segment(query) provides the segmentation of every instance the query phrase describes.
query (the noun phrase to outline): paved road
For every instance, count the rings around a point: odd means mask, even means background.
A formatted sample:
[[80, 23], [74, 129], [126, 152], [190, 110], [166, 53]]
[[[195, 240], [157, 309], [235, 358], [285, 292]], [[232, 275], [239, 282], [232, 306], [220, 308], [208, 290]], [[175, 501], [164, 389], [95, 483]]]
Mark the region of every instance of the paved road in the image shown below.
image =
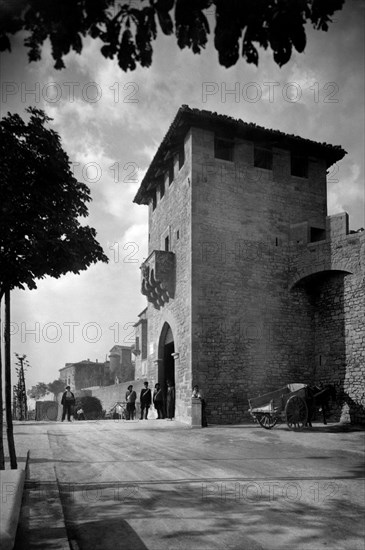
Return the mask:
[[203, 430], [192, 430], [173, 422], [151, 420], [139, 422], [113, 421], [19, 425], [15, 427], [17, 446], [31, 445], [30, 475], [33, 486], [33, 503], [38, 501], [39, 529], [45, 521], [45, 507], [54, 506], [55, 492], [52, 475], [56, 474], [67, 531], [72, 548], [86, 550], [98, 549], [149, 550], [240, 550], [329, 549], [364, 550], [363, 518], [365, 510], [364, 473], [364, 432], [343, 432], [334, 427], [327, 429], [316, 427], [310, 432], [292, 433], [282, 426], [270, 431], [254, 426], [210, 427]]

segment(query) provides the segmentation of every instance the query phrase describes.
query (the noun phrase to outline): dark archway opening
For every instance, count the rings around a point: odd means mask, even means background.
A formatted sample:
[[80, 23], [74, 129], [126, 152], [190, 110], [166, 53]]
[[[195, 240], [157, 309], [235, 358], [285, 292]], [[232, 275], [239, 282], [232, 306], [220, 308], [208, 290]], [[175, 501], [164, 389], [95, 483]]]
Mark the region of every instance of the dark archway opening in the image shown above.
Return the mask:
[[174, 386], [175, 384], [175, 370], [174, 359], [172, 355], [174, 352], [174, 342], [172, 342], [164, 345], [164, 356], [163, 360], [164, 364], [164, 376], [165, 378], [164, 383], [166, 384], [169, 379]]
[[159, 364], [158, 381], [161, 385], [163, 391], [165, 404], [166, 406], [167, 384], [168, 379], [175, 387], [175, 363], [174, 358], [172, 355], [175, 351], [174, 340], [172, 331], [170, 326], [166, 322], [162, 329], [159, 346]]

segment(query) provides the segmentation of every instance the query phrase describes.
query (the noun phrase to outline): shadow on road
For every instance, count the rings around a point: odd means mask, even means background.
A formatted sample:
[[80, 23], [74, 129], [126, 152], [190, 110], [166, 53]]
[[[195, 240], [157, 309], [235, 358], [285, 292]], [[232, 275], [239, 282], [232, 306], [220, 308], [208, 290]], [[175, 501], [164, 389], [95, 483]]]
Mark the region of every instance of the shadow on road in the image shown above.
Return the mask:
[[[260, 548], [317, 548], [318, 541], [325, 541], [328, 548], [357, 548], [364, 535], [363, 524], [357, 520], [365, 514], [365, 505], [354, 503], [341, 482], [324, 480], [320, 482], [312, 480], [290, 481], [286, 480], [267, 482], [224, 480], [202, 483], [182, 481], [174, 484], [165, 484], [163, 480], [155, 483], [120, 484], [116, 483], [74, 484], [60, 484], [61, 498], [69, 536], [75, 540], [81, 549], [106, 550], [117, 548], [134, 549], [188, 549], [249, 548], [253, 550]], [[275, 540], [275, 544], [261, 545], [260, 541]], [[361, 470], [359, 465], [358, 471], [351, 473], [359, 477]], [[127, 542], [118, 546], [118, 540]], [[143, 541], [137, 533], [143, 534]], [[344, 472], [345, 478], [350, 472]]]

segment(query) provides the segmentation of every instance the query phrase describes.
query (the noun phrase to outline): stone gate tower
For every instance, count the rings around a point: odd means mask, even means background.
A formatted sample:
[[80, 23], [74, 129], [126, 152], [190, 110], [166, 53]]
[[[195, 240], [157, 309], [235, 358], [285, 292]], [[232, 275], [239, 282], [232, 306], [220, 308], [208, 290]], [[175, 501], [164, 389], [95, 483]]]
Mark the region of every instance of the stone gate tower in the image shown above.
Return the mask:
[[347, 213], [327, 217], [326, 172], [346, 154], [341, 147], [322, 144], [213, 113], [182, 106], [161, 143], [133, 202], [149, 206], [149, 256], [142, 266], [142, 292], [148, 299], [148, 308], [143, 313], [146, 341], [145, 376], [153, 382], [158, 381], [164, 386], [169, 378], [176, 384], [176, 418], [189, 423], [191, 415], [191, 388], [196, 382], [205, 390], [208, 403], [208, 422], [229, 423], [242, 421], [248, 409], [247, 398], [292, 382], [335, 382], [341, 393], [343, 406], [356, 419], [364, 419], [362, 384], [365, 359], [364, 313], [365, 309], [365, 231], [349, 232]]

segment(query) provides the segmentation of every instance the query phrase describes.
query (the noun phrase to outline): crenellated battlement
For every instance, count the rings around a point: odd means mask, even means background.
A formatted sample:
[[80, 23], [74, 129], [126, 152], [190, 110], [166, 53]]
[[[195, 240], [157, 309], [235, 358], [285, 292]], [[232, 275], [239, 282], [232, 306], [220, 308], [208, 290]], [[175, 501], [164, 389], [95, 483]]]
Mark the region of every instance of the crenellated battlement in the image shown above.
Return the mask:
[[347, 212], [326, 217], [326, 227], [322, 235], [324, 239], [311, 241], [311, 227], [309, 222], [303, 222], [299, 224], [292, 224], [290, 230], [290, 242], [289, 279], [288, 285], [290, 289], [302, 279], [314, 274], [327, 271], [341, 271], [351, 273], [361, 271], [365, 272], [365, 231], [349, 233], [349, 218]]

